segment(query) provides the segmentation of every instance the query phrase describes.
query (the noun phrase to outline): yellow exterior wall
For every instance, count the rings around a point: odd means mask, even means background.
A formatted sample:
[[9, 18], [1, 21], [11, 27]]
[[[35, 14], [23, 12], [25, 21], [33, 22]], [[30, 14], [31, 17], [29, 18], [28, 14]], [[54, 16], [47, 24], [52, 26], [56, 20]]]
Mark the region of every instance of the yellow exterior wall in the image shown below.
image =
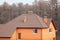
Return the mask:
[[[53, 40], [53, 38], [56, 38], [56, 32], [52, 23], [51, 21], [49, 27], [49, 28], [45, 29], [42, 29], [42, 40]], [[50, 27], [52, 30], [52, 32], [49, 32], [49, 29]]]

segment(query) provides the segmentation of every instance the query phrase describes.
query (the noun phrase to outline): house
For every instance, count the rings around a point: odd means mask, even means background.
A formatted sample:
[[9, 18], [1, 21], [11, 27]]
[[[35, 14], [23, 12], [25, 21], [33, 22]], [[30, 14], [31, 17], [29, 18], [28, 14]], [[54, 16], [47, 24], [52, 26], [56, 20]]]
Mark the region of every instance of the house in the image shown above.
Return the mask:
[[47, 17], [43, 18], [33, 13], [29, 13], [27, 14], [23, 14], [17, 17], [9, 22], [5, 24], [0, 24], [0, 40], [56, 40], [56, 28], [52, 19], [48, 19]]

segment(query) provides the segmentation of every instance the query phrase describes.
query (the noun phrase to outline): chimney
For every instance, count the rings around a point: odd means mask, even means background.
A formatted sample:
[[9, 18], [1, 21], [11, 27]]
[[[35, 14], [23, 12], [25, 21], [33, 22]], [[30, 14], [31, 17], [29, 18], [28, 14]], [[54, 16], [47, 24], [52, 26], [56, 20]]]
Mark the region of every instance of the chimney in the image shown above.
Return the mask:
[[28, 14], [33, 14], [33, 11], [28, 11]]
[[27, 21], [26, 15], [23, 20], [24, 23], [28, 22]]
[[44, 23], [47, 23], [48, 21], [47, 15], [46, 17], [45, 15], [43, 19]]

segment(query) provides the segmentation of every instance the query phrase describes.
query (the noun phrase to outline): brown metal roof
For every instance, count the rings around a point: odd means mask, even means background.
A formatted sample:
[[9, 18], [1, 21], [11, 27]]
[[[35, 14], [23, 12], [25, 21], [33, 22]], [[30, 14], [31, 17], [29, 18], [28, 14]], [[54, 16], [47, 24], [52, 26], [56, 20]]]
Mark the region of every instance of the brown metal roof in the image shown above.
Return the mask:
[[12, 34], [16, 28], [11, 26], [9, 26], [5, 24], [6, 25], [1, 25], [0, 28], [0, 37], [11, 37]]
[[[47, 24], [44, 23], [43, 18], [42, 18], [35, 14], [22, 14], [22, 15], [17, 17], [11, 21], [5, 24], [1, 25], [0, 26], [0, 37], [11, 37], [16, 28], [48, 28]], [[25, 16], [27, 18], [27, 22], [25, 23], [24, 24], [23, 20]]]

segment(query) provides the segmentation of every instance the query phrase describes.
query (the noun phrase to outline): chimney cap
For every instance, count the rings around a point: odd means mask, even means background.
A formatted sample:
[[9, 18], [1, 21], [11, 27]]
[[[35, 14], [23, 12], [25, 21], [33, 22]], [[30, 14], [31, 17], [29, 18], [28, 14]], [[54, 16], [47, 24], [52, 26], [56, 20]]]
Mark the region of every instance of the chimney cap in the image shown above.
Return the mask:
[[44, 18], [47, 18], [47, 16], [44, 16]]
[[33, 14], [33, 11], [28, 11], [28, 14]]

